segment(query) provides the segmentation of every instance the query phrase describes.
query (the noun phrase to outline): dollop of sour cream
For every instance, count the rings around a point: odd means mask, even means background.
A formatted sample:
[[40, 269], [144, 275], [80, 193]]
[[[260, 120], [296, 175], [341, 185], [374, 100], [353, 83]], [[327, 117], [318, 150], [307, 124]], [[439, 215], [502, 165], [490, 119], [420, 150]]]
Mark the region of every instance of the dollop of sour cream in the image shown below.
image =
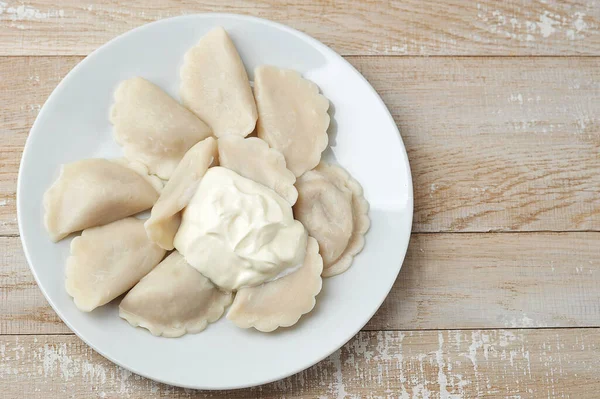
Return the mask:
[[189, 204], [183, 213], [181, 225], [174, 239], [174, 245], [185, 258], [188, 263], [223, 289], [236, 290], [242, 287], [255, 286], [290, 273], [301, 265], [304, 259], [307, 241], [307, 233], [303, 225], [293, 217], [292, 209], [288, 202], [272, 190], [223, 167], [214, 167], [209, 169], [201, 181]]

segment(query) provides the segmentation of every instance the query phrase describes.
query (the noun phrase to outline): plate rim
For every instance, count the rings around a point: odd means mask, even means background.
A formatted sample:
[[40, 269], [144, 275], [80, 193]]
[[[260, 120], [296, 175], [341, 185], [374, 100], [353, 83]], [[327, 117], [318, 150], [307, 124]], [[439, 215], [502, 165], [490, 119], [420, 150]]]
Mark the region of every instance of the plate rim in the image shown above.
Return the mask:
[[[217, 390], [240, 389], [258, 386], [274, 382], [289, 377], [305, 370], [317, 364], [340, 349], [362, 330], [380, 308], [383, 303], [388, 296], [402, 268], [407, 252], [412, 233], [412, 223], [414, 215], [414, 195], [411, 169], [407, 152], [398, 126], [394, 120], [387, 106], [377, 92], [368, 81], [354, 66], [338, 53], [318, 40], [307, 34], [284, 24], [255, 16], [231, 13], [209, 13], [197, 13], [165, 18], [144, 24], [114, 37], [91, 52], [66, 74], [48, 96], [30, 129], [24, 146], [20, 161], [17, 180], [16, 197], [17, 219], [20, 239], [26, 261], [39, 289], [48, 303], [54, 311], [71, 331], [88, 346], [101, 356], [120, 367], [148, 379], [162, 383], [183, 388], [207, 390], [213, 391]], [[360, 79], [366, 84], [385, 111], [396, 131], [396, 137], [400, 145], [407, 177], [405, 182], [407, 193], [406, 215], [407, 225], [406, 237], [402, 250], [403, 254], [399, 260], [399, 264], [396, 276], [390, 283], [382, 300], [358, 330], [345, 334], [341, 343], [314, 361], [305, 364], [299, 365], [292, 370], [254, 384], [231, 384], [227, 386], [213, 387], [176, 383], [155, 376], [151, 376], [143, 371], [129, 367], [107, 355], [95, 345], [86, 340], [80, 333], [57, 308], [40, 282], [39, 278], [30, 260], [29, 249], [22, 233], [22, 212], [23, 206], [20, 205], [24, 183], [22, 172], [24, 161], [30, 151], [32, 134], [36, 129], [41, 116], [46, 112], [45, 105], [59, 94], [65, 81], [80, 68], [84, 66], [100, 54], [114, 42], [159, 24], [168, 23], [178, 19], [199, 19], [227, 18], [262, 24], [285, 31], [305, 41], [311, 45], [333, 57], [337, 58], [353, 70]], [[391, 260], [389, 264], [397, 264]]]

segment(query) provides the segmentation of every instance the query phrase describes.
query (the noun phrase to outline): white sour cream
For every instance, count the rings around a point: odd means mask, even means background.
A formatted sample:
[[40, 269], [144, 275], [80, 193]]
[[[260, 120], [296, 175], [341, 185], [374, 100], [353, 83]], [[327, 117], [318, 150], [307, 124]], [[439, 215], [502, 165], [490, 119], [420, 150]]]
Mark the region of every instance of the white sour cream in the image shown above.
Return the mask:
[[223, 167], [212, 167], [206, 173], [182, 216], [182, 222], [174, 240], [174, 245], [190, 264], [220, 287], [227, 290], [236, 290], [242, 287], [258, 285], [290, 273], [302, 264], [305, 254], [307, 239], [307, 232], [301, 223], [293, 218], [292, 209], [288, 202], [272, 190]]

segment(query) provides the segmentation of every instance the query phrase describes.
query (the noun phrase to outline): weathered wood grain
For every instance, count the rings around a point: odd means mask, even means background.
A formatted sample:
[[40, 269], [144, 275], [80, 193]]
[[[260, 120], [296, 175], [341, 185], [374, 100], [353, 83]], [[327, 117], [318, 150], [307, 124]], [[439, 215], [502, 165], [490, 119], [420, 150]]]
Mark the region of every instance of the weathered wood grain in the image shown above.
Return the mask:
[[236, 0], [225, 3], [217, 0], [202, 1], [180, 0], [129, 1], [126, 6], [114, 0], [81, 2], [76, 0], [51, 1], [47, 0], [25, 1], [6, 0], [0, 4], [0, 55], [85, 55], [119, 34], [144, 24], [167, 17], [204, 12], [225, 12], [245, 14], [266, 18], [289, 25], [310, 34], [344, 55], [596, 55], [600, 52], [600, 7], [596, 1], [574, 0], [546, 0], [542, 1], [514, 0], [500, 2], [493, 0], [466, 1], [456, 0], [441, 1], [437, 0], [368, 1], [350, 0], [308, 0], [275, 2], [268, 0]]
[[600, 387], [597, 371], [600, 367], [600, 329], [561, 330], [521, 330], [389, 332], [361, 332], [339, 351], [313, 367], [289, 378], [260, 387], [233, 391], [197, 391], [180, 389], [153, 382], [116, 366], [97, 354], [75, 336], [0, 336], [0, 377], [3, 383], [2, 396], [8, 398], [34, 397], [73, 398], [281, 398], [435, 398], [516, 397], [527, 398], [595, 398]]
[[[272, 2], [268, 0], [199, 1], [190, 0], [114, 1], [39, 0], [31, 1], [0, 0], [0, 249], [0, 382], [0, 398], [41, 397], [162, 398], [337, 397], [443, 398], [500, 397], [596, 398], [600, 387], [600, 328], [565, 328], [569, 327], [600, 327], [600, 187], [600, 58], [567, 56], [600, 56], [600, 2], [583, 0], [482, 0], [475, 2], [456, 0], [334, 0]], [[52, 89], [82, 57], [122, 32], [159, 19], [198, 12], [229, 12], [253, 15], [288, 24], [319, 39], [343, 55], [362, 72], [382, 96], [400, 127], [411, 161], [415, 190], [415, 231], [403, 269], [386, 302], [361, 333], [328, 359], [293, 377], [255, 389], [219, 392], [184, 390], [149, 381], [120, 368], [95, 353], [69, 331], [43, 298], [24, 260], [16, 226], [15, 189], [20, 157], [30, 126]], [[514, 234], [472, 234], [491, 231], [518, 232]], [[409, 56], [455, 56], [426, 58]]]
[[[396, 284], [382, 307], [365, 328], [371, 330], [554, 327], [600, 327], [600, 245], [600, 233], [457, 234], [413, 234], [408, 254]], [[0, 334], [65, 333], [69, 332], [47, 303], [36, 285], [24, 259], [18, 237], [0, 238], [0, 246], [6, 254], [0, 260], [0, 301], [3, 310], [0, 314]]]
[[0, 248], [2, 248], [2, 255], [0, 261], [0, 334], [18, 334], [70, 332], [45, 299], [35, 281], [26, 261], [18, 237], [5, 237], [0, 239]]
[[350, 59], [379, 92], [395, 117], [408, 150], [414, 183], [415, 201], [414, 230], [419, 232], [454, 231], [531, 231], [598, 230], [600, 226], [600, 100], [599, 58], [455, 58], [435, 59], [413, 58], [408, 59], [390, 58], [374, 59], [362, 57]]
[[383, 305], [366, 327], [371, 330], [407, 329], [433, 329], [541, 327], [600, 326], [600, 245], [600, 233], [466, 234], [413, 234], [407, 257], [398, 279]]
[[[419, 232], [462, 231], [539, 231], [600, 230], [600, 70], [600, 61], [596, 58], [451, 58], [348, 57], [349, 61], [359, 69], [380, 93], [400, 127], [411, 161], [415, 192], [414, 231]], [[4, 104], [0, 118], [0, 234], [17, 235], [15, 212], [15, 187], [19, 161], [28, 130], [44, 101], [63, 76], [79, 61], [82, 57], [0, 57], [0, 103]]]

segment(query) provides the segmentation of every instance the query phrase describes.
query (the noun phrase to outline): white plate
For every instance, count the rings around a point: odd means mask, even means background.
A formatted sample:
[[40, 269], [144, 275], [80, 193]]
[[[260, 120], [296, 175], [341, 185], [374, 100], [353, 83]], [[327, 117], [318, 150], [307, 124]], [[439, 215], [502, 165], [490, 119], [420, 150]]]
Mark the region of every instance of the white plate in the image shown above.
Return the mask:
[[[394, 283], [404, 258], [410, 236], [413, 205], [412, 183], [407, 156], [397, 128], [383, 102], [364, 78], [346, 61], [326, 46], [304, 34], [282, 25], [252, 17], [223, 14], [202, 14], [166, 19], [140, 27], [111, 41], [88, 56], [67, 75], [47, 100], [32, 128], [25, 147], [20, 169], [17, 194], [19, 227], [26, 256], [38, 285], [58, 315], [79, 337], [105, 357], [133, 372], [158, 381], [189, 388], [226, 389], [253, 386], [284, 378], [311, 366], [337, 350], [362, 328], [380, 306]], [[315, 309], [295, 326], [268, 334], [237, 328], [225, 319], [209, 326], [205, 332], [176, 339], [157, 338], [141, 328], [134, 328], [118, 317], [118, 300], [89, 314], [78, 311], [64, 289], [64, 264], [69, 252], [69, 239], [53, 245], [43, 227], [42, 195], [57, 176], [61, 164], [90, 157], [121, 156], [120, 148], [114, 143], [108, 113], [115, 87], [124, 79], [141, 76], [157, 84], [178, 99], [179, 71], [185, 52], [214, 26], [224, 26], [235, 43], [252, 78], [253, 67], [263, 64], [292, 68], [317, 83], [331, 103], [330, 149], [326, 153], [326, 159], [339, 162], [362, 184], [371, 207], [372, 226], [366, 237], [367, 245], [346, 274], [325, 280]]]

